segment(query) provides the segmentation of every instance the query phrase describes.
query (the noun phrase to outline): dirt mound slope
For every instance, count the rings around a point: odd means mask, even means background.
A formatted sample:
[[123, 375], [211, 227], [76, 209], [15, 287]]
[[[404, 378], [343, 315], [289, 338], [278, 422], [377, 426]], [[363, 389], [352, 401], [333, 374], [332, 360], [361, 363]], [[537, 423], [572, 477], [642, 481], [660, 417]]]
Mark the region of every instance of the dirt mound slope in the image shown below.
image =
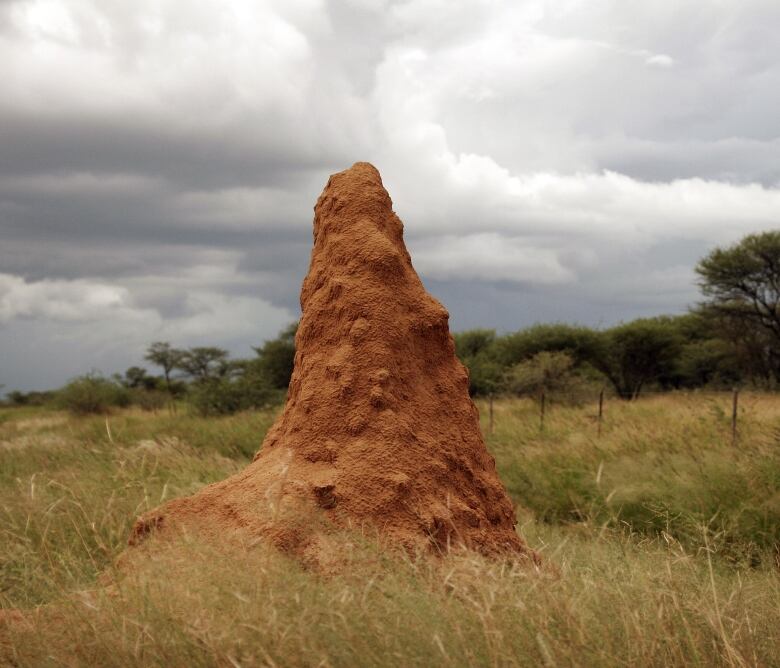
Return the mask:
[[196, 528], [219, 539], [268, 540], [289, 552], [304, 554], [314, 549], [329, 527], [370, 527], [385, 539], [408, 548], [442, 550], [461, 545], [485, 553], [529, 553], [516, 534], [514, 509], [496, 473], [494, 458], [487, 452], [479, 427], [477, 410], [468, 396], [468, 373], [455, 355], [446, 309], [425, 291], [403, 242], [403, 228], [377, 170], [369, 163], [359, 163], [331, 177], [315, 206], [314, 243], [309, 270], [301, 290], [302, 317], [296, 337], [296, 360], [285, 409], [267, 435], [252, 464], [240, 473], [190, 496], [172, 501], [137, 520], [130, 542], [136, 545], [152, 530], [166, 533], [172, 528]]

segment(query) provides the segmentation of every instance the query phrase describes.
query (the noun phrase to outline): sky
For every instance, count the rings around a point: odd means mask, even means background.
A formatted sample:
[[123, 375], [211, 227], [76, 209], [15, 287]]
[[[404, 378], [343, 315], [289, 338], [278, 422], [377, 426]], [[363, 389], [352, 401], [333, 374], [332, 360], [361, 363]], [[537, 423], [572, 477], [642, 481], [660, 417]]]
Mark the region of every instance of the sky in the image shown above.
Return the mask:
[[7, 391], [51, 388], [92, 369], [108, 374], [141, 362], [148, 343], [164, 339], [176, 346], [218, 345], [241, 357], [299, 316], [298, 293], [310, 259], [312, 207], [330, 175], [366, 159], [379, 169], [401, 219], [414, 265], [426, 286], [450, 311], [453, 331], [483, 326], [508, 332], [537, 322], [562, 321], [604, 327], [637, 317], [680, 313], [699, 299], [694, 266], [711, 249], [780, 225], [780, 7], [778, 0], [276, 0], [0, 0], [0, 383]]

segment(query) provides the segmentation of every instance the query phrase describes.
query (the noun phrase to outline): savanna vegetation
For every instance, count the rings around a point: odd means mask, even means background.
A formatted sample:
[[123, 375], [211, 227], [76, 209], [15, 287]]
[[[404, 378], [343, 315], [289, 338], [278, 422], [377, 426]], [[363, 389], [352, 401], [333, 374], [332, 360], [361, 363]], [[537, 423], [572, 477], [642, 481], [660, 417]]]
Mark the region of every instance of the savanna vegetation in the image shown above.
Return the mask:
[[667, 395], [607, 403], [600, 436], [593, 405], [552, 405], [540, 430], [537, 405], [530, 399], [496, 399], [493, 432], [488, 434], [487, 405], [478, 399], [489, 448], [520, 515], [519, 531], [548, 565], [539, 572], [525, 564], [492, 562], [471, 554], [452, 554], [436, 562], [384, 549], [371, 534], [342, 537], [343, 568], [330, 575], [317, 574], [260, 545], [232, 557], [198, 544], [161, 552], [128, 571], [120, 560], [134, 518], [143, 511], [242, 469], [256, 450], [278, 409], [253, 410], [223, 417], [122, 408], [107, 416], [80, 416], [38, 407], [0, 409], [0, 610], [37, 609], [24, 623], [0, 621], [0, 661], [17, 666], [62, 665], [140, 666], [371, 665], [776, 665], [780, 640], [780, 399], [770, 394], [746, 393], [740, 404], [738, 441], [732, 444], [729, 398], [681, 391]]
[[698, 388], [723, 389], [738, 386], [774, 389], [780, 379], [780, 231], [751, 235], [732, 247], [714, 250], [696, 266], [704, 301], [683, 315], [639, 319], [602, 330], [567, 324], [542, 324], [502, 336], [487, 328], [463, 332], [455, 336], [457, 352], [470, 371], [472, 395], [485, 395], [498, 392], [529, 395], [543, 391], [574, 403], [594, 394], [598, 386], [603, 385], [620, 398], [637, 398], [642, 392]]
[[[478, 329], [455, 335], [458, 356], [467, 364], [487, 443], [520, 517], [518, 530], [543, 559], [543, 569], [455, 552], [435, 561], [387, 549], [375, 536], [357, 532], [338, 538], [342, 564], [333, 574], [317, 574], [260, 544], [232, 557], [196, 542], [158, 553], [128, 569], [120, 557], [136, 515], [241, 470], [252, 458], [278, 411], [293, 366], [295, 325], [258, 348], [253, 358], [239, 361], [214, 346], [180, 349], [164, 341], [151, 344], [141, 365], [109, 378], [90, 373], [51, 393], [10, 393], [0, 412], [0, 662], [10, 665], [203, 666], [695, 665], [780, 666], [780, 397], [773, 393], [780, 375], [780, 232], [751, 236], [733, 247], [714, 251], [698, 265], [704, 300], [686, 315], [638, 320], [602, 330], [565, 324], [538, 325], [506, 335]], [[717, 390], [741, 386], [735, 433], [731, 397]], [[597, 420], [597, 396], [608, 388], [603, 420]], [[543, 425], [538, 398], [542, 391], [548, 401]]]
[[[696, 266], [704, 299], [684, 315], [643, 318], [602, 330], [564, 323], [538, 324], [503, 336], [490, 329], [476, 329], [455, 334], [456, 352], [470, 371], [470, 390], [473, 396], [504, 394], [515, 396], [537, 396], [543, 392], [551, 400], [574, 404], [593, 399], [603, 388], [623, 399], [637, 398], [641, 393], [700, 388], [725, 390], [738, 386], [773, 391], [780, 380], [780, 231], [748, 236], [732, 247], [714, 250]], [[153, 342], [148, 348], [143, 360], [160, 373], [154, 376], [144, 367], [134, 366], [108, 379], [92, 373], [75, 379], [57, 392], [40, 393], [9, 392], [6, 402], [16, 405], [54, 404], [77, 413], [101, 413], [131, 404], [154, 411], [181, 399], [200, 415], [228, 414], [273, 405], [282, 401], [293, 368], [296, 324], [291, 325], [274, 338], [255, 348], [255, 358], [232, 360], [226, 350], [216, 347], [175, 348], [168, 342]]]

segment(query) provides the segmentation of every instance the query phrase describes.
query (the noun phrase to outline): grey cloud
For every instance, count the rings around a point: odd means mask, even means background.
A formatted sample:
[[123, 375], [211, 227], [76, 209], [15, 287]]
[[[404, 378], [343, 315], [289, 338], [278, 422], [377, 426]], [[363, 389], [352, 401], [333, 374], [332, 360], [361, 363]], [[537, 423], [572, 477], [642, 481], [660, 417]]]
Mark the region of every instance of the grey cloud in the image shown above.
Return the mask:
[[673, 179], [700, 178], [737, 183], [759, 183], [769, 187], [777, 187], [780, 182], [780, 138], [762, 141], [734, 137], [711, 142], [691, 141], [667, 142], [663, 143], [619, 137], [593, 143], [593, 153], [602, 167], [643, 180], [660, 181]]
[[[54, 305], [57, 290], [73, 290], [78, 280], [122, 294], [121, 318], [61, 323], [45, 312], [0, 323], [0, 382], [10, 387], [47, 386], [95, 365], [109, 372], [139, 361], [145, 341], [181, 334], [177, 344], [215, 343], [242, 355], [297, 315], [299, 284], [308, 266], [313, 205], [329, 174], [365, 158], [376, 163], [406, 225], [407, 242], [425, 283], [450, 309], [453, 327], [493, 326], [506, 330], [549, 319], [603, 325], [641, 315], [680, 311], [697, 298], [692, 266], [710, 248], [780, 221], [780, 146], [776, 120], [780, 115], [780, 5], [764, 0], [728, 0], [717, 5], [667, 0], [641, 4], [613, 0], [581, 3], [463, 1], [447, 7], [418, 0], [288, 0], [284, 2], [186, 3], [164, 0], [153, 5], [83, 0], [49, 7], [34, 0], [0, 1], [0, 273], [26, 279]], [[40, 12], [25, 24], [24, 11]]]
[[[27, 174], [84, 172], [103, 173], [134, 173], [160, 179], [175, 187], [189, 189], [211, 189], [229, 186], [291, 186], [311, 169], [321, 171], [331, 164], [343, 162], [344, 152], [334, 151], [329, 154], [300, 142], [289, 141], [297, 135], [297, 126], [273, 117], [250, 119], [215, 132], [201, 127], [188, 131], [155, 123], [153, 118], [65, 119], [56, 117], [39, 119], [20, 116], [0, 110], [0, 143], [4, 149], [0, 155], [0, 174]], [[252, 125], [265, 125], [265, 136], [254, 137]], [[288, 126], [280, 131], [279, 124]]]

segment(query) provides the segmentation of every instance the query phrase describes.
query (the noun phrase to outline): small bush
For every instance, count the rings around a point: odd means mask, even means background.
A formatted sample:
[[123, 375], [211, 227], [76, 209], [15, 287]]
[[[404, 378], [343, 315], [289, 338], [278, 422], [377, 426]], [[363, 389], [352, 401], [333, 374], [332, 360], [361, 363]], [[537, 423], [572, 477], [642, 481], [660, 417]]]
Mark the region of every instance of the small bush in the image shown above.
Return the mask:
[[294, 366], [295, 350], [295, 337], [299, 323], [295, 322], [289, 325], [282, 331], [276, 339], [266, 341], [261, 347], [255, 348], [258, 357], [253, 362], [259, 372], [266, 378], [269, 385], [273, 388], [284, 390], [288, 387]]
[[500, 390], [502, 378], [505, 371], [505, 366], [496, 359], [496, 344], [497, 338], [494, 330], [482, 329], [475, 329], [454, 334], [453, 337], [457, 356], [468, 370], [469, 376], [469, 392], [471, 396], [485, 396]]
[[130, 394], [126, 388], [112, 381], [92, 373], [75, 379], [70, 382], [58, 392], [56, 402], [60, 407], [73, 413], [82, 415], [108, 412], [112, 407], [123, 407], [130, 404]]
[[33, 391], [26, 393], [16, 390], [6, 394], [8, 404], [14, 406], [43, 406], [50, 403], [54, 397], [55, 393], [51, 391]]
[[130, 390], [130, 400], [132, 404], [137, 406], [146, 411], [154, 411], [162, 409], [173, 399], [166, 391], [141, 389]]
[[575, 368], [575, 360], [570, 354], [563, 352], [553, 352], [543, 351], [524, 361], [517, 364], [510, 369], [505, 378], [505, 389], [511, 393], [521, 396], [538, 396], [543, 390], [546, 396], [559, 402], [576, 405], [581, 403], [598, 393], [599, 384], [597, 380], [588, 376], [582, 369]]
[[20, 406], [27, 405], [28, 401], [28, 397], [25, 393], [18, 391], [12, 391], [7, 394], [7, 400], [10, 405], [16, 406]]
[[203, 416], [232, 414], [244, 410], [255, 408], [262, 408], [280, 402], [283, 398], [283, 391], [273, 388], [265, 377], [252, 373], [235, 379], [225, 378], [216, 378], [198, 383], [191, 387], [188, 400], [198, 414]]

